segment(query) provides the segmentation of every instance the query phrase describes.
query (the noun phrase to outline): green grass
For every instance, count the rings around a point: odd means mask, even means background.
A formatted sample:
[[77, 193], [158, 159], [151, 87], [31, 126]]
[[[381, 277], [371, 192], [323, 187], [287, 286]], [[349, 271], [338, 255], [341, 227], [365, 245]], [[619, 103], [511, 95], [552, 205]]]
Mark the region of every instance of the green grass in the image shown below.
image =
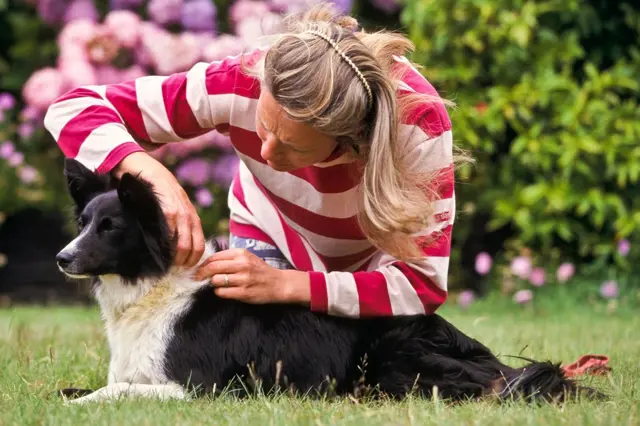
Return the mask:
[[[606, 402], [573, 402], [560, 406], [545, 405], [535, 406], [518, 403], [497, 404], [486, 402], [451, 406], [436, 400], [423, 401], [412, 398], [399, 402], [360, 403], [346, 399], [338, 401], [312, 401], [285, 397], [263, 397], [242, 401], [227, 397], [191, 402], [121, 401], [110, 404], [65, 407], [58, 398], [50, 396], [55, 389], [69, 386], [94, 388], [104, 385], [108, 364], [108, 352], [97, 310], [81, 308], [20, 308], [0, 310], [0, 425], [25, 425], [40, 424], [63, 425], [141, 424], [156, 425], [210, 424], [223, 425], [253, 424], [260, 425], [285, 424], [304, 425], [379, 425], [508, 424], [527, 425], [568, 424], [635, 425], [640, 423], [637, 402], [640, 398], [640, 331], [640, 319], [633, 310], [614, 310], [598, 305], [573, 306], [565, 301], [551, 300], [546, 304], [520, 309], [500, 300], [486, 300], [464, 312], [452, 306], [442, 307], [441, 313], [468, 334], [479, 339], [500, 354], [520, 355], [569, 363], [586, 353], [608, 354], [611, 358], [612, 373], [610, 377], [586, 377], [584, 382], [603, 390], [612, 397]], [[503, 358], [509, 363], [519, 363], [516, 359]]]

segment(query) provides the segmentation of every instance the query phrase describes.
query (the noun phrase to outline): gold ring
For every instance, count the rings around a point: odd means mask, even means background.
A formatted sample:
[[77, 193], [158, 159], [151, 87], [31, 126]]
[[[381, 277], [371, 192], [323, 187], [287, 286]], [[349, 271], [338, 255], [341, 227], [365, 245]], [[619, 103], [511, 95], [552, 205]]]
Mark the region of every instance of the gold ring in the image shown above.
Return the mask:
[[229, 287], [229, 283], [228, 276], [227, 274], [224, 274], [224, 277], [225, 287]]

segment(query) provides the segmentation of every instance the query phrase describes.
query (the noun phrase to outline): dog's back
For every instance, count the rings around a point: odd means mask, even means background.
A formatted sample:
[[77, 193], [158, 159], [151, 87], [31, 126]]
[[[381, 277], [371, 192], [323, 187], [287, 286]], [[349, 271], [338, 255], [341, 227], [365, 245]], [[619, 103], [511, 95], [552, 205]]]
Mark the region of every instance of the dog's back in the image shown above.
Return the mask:
[[313, 390], [326, 391], [332, 386], [338, 386], [337, 392], [343, 391], [358, 379], [357, 363], [370, 345], [373, 333], [367, 330], [366, 323], [332, 317], [315, 315], [307, 309], [273, 304], [263, 305], [251, 305], [231, 300], [217, 298], [212, 287], [204, 287], [194, 295], [194, 303], [186, 313], [176, 322], [172, 339], [167, 348], [165, 366], [168, 379], [209, 392], [215, 385], [217, 390], [234, 380], [242, 380], [242, 386], [254, 387], [258, 379], [264, 389], [268, 390], [278, 385], [304, 391]]

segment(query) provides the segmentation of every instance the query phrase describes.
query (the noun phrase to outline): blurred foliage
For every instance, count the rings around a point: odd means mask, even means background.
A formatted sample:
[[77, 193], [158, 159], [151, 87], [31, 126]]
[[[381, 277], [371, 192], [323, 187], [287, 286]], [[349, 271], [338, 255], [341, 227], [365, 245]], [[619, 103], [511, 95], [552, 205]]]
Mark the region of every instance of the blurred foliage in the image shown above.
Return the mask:
[[57, 55], [56, 39], [57, 35], [56, 29], [48, 26], [40, 19], [34, 7], [21, 0], [0, 0], [0, 61], [0, 91], [10, 91], [18, 96], [24, 83], [35, 69], [54, 63]]
[[634, 1], [518, 0], [407, 0], [401, 19], [417, 48], [412, 59], [423, 66], [423, 73], [438, 89], [443, 97], [453, 100], [458, 106], [451, 111], [455, 143], [468, 150], [476, 160], [476, 164], [461, 170], [458, 177], [469, 180], [457, 186], [461, 216], [455, 231], [455, 240], [464, 241], [471, 232], [472, 216], [488, 214], [487, 233], [508, 225], [516, 231], [507, 243], [516, 252], [527, 246], [545, 261], [558, 264], [559, 258], [589, 261], [605, 258], [626, 261], [615, 253], [617, 239], [640, 236], [640, 142], [640, 3]]

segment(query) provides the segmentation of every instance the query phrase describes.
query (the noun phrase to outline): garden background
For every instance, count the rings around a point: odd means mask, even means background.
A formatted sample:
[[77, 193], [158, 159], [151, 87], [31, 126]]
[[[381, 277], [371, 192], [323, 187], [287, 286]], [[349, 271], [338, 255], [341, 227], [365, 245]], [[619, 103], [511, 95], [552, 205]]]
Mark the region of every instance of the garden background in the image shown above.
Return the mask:
[[[481, 296], [490, 295], [527, 306], [540, 299], [560, 297], [613, 309], [640, 306], [640, 287], [634, 277], [639, 272], [640, 198], [640, 4], [634, 1], [566, 0], [527, 1], [523, 0], [340, 0], [336, 6], [355, 15], [369, 31], [384, 27], [406, 32], [417, 47], [412, 59], [423, 66], [422, 71], [444, 97], [457, 103], [450, 111], [455, 142], [474, 156], [476, 163], [457, 170], [458, 214], [454, 228], [449, 302], [465, 307]], [[57, 96], [78, 85], [112, 83], [149, 74], [166, 74], [188, 70], [195, 62], [217, 60], [258, 42], [260, 36], [276, 29], [282, 13], [299, 11], [306, 3], [292, 0], [0, 0], [0, 304], [89, 302], [88, 286], [68, 283], [55, 268], [54, 256], [73, 234], [62, 170], [63, 155], [42, 125], [44, 111]], [[226, 191], [238, 161], [226, 137], [213, 132], [190, 142], [169, 145], [153, 153], [171, 167], [197, 204], [207, 234], [227, 235]]]

